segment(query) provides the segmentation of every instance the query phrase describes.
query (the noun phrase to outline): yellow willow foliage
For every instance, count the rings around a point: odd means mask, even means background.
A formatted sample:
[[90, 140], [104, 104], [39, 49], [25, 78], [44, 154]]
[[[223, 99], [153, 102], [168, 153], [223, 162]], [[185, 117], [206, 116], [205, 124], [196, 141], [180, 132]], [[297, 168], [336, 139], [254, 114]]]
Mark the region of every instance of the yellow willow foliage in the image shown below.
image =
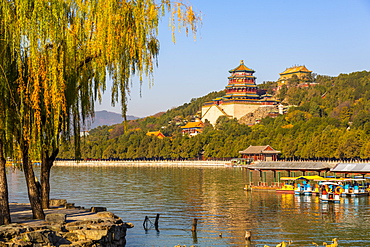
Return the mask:
[[69, 114], [79, 112], [85, 117], [93, 112], [94, 101], [96, 97], [101, 97], [101, 90], [105, 90], [105, 83], [107, 75], [113, 79], [112, 96], [112, 104], [116, 103], [120, 96], [122, 107], [122, 113], [126, 112], [126, 95], [129, 89], [129, 80], [134, 73], [139, 75], [141, 84], [143, 76], [151, 77], [156, 58], [159, 50], [159, 42], [157, 38], [159, 21], [168, 12], [170, 16], [170, 24], [174, 27], [177, 22], [179, 28], [185, 28], [187, 34], [189, 28], [195, 35], [200, 18], [190, 6], [180, 0], [173, 2], [166, 0], [48, 0], [0, 0], [0, 26], [3, 31], [0, 35], [4, 42], [0, 43], [10, 47], [12, 51], [11, 60], [15, 61], [18, 77], [14, 82], [17, 86], [17, 90], [11, 93], [16, 93], [18, 102], [13, 106], [21, 119], [27, 119], [22, 122], [25, 136], [38, 136], [46, 128], [53, 128], [46, 135], [56, 136], [64, 128], [68, 126], [72, 118]]

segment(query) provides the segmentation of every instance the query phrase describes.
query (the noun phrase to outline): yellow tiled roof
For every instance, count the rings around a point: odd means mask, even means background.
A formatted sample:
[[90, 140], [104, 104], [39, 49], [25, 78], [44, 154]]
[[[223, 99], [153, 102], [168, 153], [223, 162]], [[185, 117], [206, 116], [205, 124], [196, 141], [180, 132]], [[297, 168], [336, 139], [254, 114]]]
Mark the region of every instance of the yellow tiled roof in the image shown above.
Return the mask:
[[310, 72], [308, 73], [313, 72], [309, 70], [304, 66], [294, 66], [290, 68], [287, 68], [284, 72], [280, 73], [280, 75], [292, 73], [301, 72]]
[[198, 121], [200, 122], [188, 122], [186, 125], [181, 127], [182, 128], [202, 128], [204, 125], [202, 121]]
[[241, 59], [240, 65], [234, 69], [229, 71], [230, 73], [236, 71], [245, 71], [243, 70], [249, 71], [253, 71], [253, 70], [249, 68], [244, 65], [244, 61], [242, 60]]
[[150, 131], [152, 132], [148, 131], [147, 134], [148, 135], [157, 135], [161, 133], [160, 131]]
[[154, 131], [150, 132], [147, 132], [146, 135], [148, 136], [152, 136], [153, 135], [157, 137], [163, 139], [161, 138], [166, 137], [160, 132], [162, 131]]

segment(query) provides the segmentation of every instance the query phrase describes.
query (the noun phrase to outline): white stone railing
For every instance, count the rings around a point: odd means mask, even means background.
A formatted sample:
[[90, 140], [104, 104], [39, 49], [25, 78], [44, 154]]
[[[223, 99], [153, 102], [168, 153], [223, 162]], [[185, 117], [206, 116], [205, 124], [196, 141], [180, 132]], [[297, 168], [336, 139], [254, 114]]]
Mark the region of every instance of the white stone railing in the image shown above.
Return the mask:
[[196, 161], [153, 161], [130, 161], [124, 160], [120, 161], [102, 160], [70, 160], [66, 161], [55, 161], [53, 166], [197, 166], [218, 167], [222, 167], [229, 162], [226, 161], [200, 161], [202, 160]]

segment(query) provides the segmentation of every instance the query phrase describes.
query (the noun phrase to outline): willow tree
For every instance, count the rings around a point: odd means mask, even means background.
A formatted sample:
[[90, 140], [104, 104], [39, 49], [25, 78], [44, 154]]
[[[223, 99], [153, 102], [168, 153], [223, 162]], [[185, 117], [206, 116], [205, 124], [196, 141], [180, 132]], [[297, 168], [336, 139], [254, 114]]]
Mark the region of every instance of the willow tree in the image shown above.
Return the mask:
[[[4, 30], [2, 45], [10, 47], [11, 53], [8, 62], [15, 64], [16, 78], [2, 80], [11, 87], [5, 87], [13, 97], [10, 107], [14, 113], [14, 127], [12, 134], [21, 150], [29, 197], [33, 212], [34, 218], [44, 218], [40, 198], [35, 183], [35, 178], [29, 158], [31, 152], [39, 155], [42, 159], [41, 178], [43, 207], [48, 207], [50, 170], [56, 157], [61, 139], [74, 135], [76, 153], [78, 156], [80, 122], [93, 115], [95, 99], [101, 100], [102, 93], [106, 88], [106, 77], [112, 78], [112, 104], [121, 103], [122, 113], [125, 117], [127, 95], [129, 91], [131, 77], [135, 74], [139, 76], [141, 85], [144, 76], [151, 78], [159, 49], [158, 26], [161, 19], [167, 12], [174, 32], [178, 28], [190, 29], [194, 34], [199, 18], [190, 7], [181, 2], [171, 2], [167, 0], [138, 0], [134, 1], [112, 0], [8, 0], [0, 2], [0, 24]], [[8, 77], [5, 72], [2, 77]]]
[[[6, 129], [6, 112], [4, 106], [6, 101], [3, 89], [0, 85], [0, 98], [3, 100], [0, 100], [0, 225], [8, 224], [11, 223], [9, 206], [8, 199], [8, 191], [6, 173], [5, 146], [7, 142]], [[4, 55], [1, 51], [0, 56]]]
[[[13, 138], [12, 134], [14, 129], [13, 119], [14, 113], [12, 107], [15, 101], [11, 93], [14, 89], [13, 84], [8, 81], [14, 81], [16, 77], [15, 62], [11, 62], [11, 48], [5, 44], [4, 40], [5, 33], [4, 26], [0, 24], [0, 95], [0, 225], [8, 224], [11, 223], [10, 213], [8, 199], [8, 189], [6, 173], [6, 157], [12, 153], [13, 147]], [[2, 13], [0, 10], [0, 20]]]

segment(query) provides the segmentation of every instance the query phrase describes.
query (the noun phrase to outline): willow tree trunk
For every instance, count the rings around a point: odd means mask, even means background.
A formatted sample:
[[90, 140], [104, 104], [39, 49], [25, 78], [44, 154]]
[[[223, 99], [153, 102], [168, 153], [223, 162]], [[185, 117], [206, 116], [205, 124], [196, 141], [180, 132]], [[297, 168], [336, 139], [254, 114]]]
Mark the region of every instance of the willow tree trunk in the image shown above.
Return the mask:
[[6, 161], [4, 157], [2, 140], [0, 138], [0, 225], [6, 225], [11, 223], [10, 213], [8, 197], [8, 190], [6, 174], [6, 169], [5, 164], [6, 166]]
[[28, 192], [29, 199], [34, 219], [45, 219], [45, 215], [42, 208], [41, 204], [41, 200], [40, 193], [37, 187], [34, 173], [32, 165], [29, 160], [28, 150], [29, 148], [27, 144], [23, 144], [25, 145], [22, 145], [22, 152], [23, 166]]
[[53, 153], [49, 156], [47, 151], [42, 151], [42, 155], [41, 172], [40, 176], [41, 184], [41, 197], [42, 209], [46, 209], [50, 207], [49, 200], [50, 202], [50, 175], [51, 169], [58, 153], [60, 149], [57, 149], [53, 151]]

